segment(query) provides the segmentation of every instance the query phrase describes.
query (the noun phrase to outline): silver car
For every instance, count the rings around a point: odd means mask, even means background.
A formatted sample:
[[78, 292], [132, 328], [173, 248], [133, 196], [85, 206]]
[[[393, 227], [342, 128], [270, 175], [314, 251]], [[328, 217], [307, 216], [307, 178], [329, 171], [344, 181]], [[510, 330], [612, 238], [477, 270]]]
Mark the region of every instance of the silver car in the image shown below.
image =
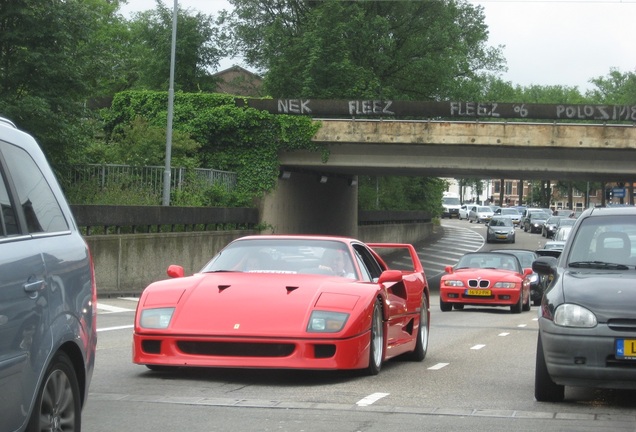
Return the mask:
[[32, 137], [19, 130], [8, 120], [0, 118], [0, 388], [2, 392], [0, 407], [0, 432], [24, 430], [81, 430], [81, 408], [87, 396], [94, 366], [96, 343], [96, 291], [93, 266], [87, 246], [79, 232], [60, 188], [40, 148]]

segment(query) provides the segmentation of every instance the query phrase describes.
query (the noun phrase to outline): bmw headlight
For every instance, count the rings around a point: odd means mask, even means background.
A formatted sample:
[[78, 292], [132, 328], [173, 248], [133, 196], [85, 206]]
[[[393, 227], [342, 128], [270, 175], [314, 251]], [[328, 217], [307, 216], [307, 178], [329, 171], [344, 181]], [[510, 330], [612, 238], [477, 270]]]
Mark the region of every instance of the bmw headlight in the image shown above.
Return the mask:
[[554, 316], [554, 324], [561, 326], [568, 327], [591, 328], [597, 326], [597, 320], [594, 314], [589, 310], [578, 305], [565, 303], [557, 307]]
[[140, 320], [140, 326], [144, 328], [155, 329], [166, 329], [169, 325], [173, 314], [175, 309], [174, 307], [170, 308], [164, 308], [146, 309], [142, 310]]
[[307, 332], [318, 333], [333, 333], [341, 331], [345, 324], [350, 314], [346, 313], [314, 310], [311, 314], [307, 328]]
[[445, 280], [444, 283], [445, 286], [454, 287], [463, 287], [464, 285], [463, 281], [459, 280]]
[[512, 289], [516, 287], [516, 283], [512, 282], [500, 282], [502, 281], [495, 283], [494, 288], [505, 288]]

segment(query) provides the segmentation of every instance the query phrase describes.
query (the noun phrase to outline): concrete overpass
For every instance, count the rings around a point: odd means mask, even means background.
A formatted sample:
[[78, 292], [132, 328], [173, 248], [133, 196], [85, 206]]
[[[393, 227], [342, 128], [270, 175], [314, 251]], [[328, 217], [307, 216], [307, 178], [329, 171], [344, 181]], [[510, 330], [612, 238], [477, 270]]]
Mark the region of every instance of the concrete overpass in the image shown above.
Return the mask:
[[[401, 106], [388, 101], [350, 101], [346, 104], [299, 101], [250, 102], [250, 106], [286, 114], [314, 115], [327, 111], [344, 117], [343, 110], [348, 109], [349, 119], [314, 118], [323, 125], [313, 139], [329, 148], [329, 160], [322, 162], [320, 153], [305, 151], [280, 153], [281, 171], [289, 174], [281, 178], [276, 191], [264, 199], [261, 208], [264, 222], [272, 221], [278, 232], [312, 232], [354, 235], [357, 216], [357, 189], [352, 181], [359, 175], [388, 176], [474, 177], [481, 178], [572, 180], [611, 182], [620, 181], [629, 182], [636, 181], [636, 107], [628, 106], [584, 105], [578, 106], [552, 105], [442, 103], [411, 103]], [[430, 118], [423, 120], [396, 117], [416, 117], [419, 112]], [[430, 116], [447, 117], [451, 120], [433, 120]], [[552, 122], [528, 122], [536, 118]], [[582, 120], [588, 123], [576, 123], [571, 120]]]
[[553, 123], [458, 122], [386, 120], [326, 120], [313, 139], [326, 145], [330, 152], [329, 161], [322, 163], [320, 154], [300, 151], [282, 153], [280, 157], [282, 169], [291, 170], [310, 170], [320, 173], [344, 175], [383, 175], [522, 179], [581, 180], [612, 182], [636, 180], [636, 127], [632, 125]]

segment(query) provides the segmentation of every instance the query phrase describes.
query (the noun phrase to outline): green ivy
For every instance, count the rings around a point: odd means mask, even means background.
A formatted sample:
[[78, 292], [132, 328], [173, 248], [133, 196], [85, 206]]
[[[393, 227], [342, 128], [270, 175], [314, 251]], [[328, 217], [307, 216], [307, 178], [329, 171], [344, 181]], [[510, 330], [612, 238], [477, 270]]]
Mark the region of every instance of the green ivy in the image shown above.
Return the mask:
[[[237, 107], [233, 96], [222, 94], [196, 93], [176, 93], [174, 100], [173, 130], [187, 134], [200, 145], [198, 157], [199, 167], [237, 172], [237, 187], [233, 200], [225, 197], [223, 201], [233, 201], [242, 205], [247, 201], [271, 191], [275, 187], [279, 172], [279, 153], [284, 151], [305, 150], [320, 152], [323, 162], [327, 161], [329, 154], [325, 146], [311, 140], [321, 125], [309, 117], [272, 114], [247, 107]], [[167, 92], [142, 91], [127, 91], [115, 95], [111, 108], [102, 113], [105, 124], [106, 142], [121, 142], [130, 126], [140, 117], [153, 126], [166, 128], [167, 120], [167, 108], [168, 96]], [[192, 196], [184, 201], [192, 202]], [[181, 196], [179, 201], [183, 201], [185, 197]], [[201, 197], [201, 202], [208, 201]]]

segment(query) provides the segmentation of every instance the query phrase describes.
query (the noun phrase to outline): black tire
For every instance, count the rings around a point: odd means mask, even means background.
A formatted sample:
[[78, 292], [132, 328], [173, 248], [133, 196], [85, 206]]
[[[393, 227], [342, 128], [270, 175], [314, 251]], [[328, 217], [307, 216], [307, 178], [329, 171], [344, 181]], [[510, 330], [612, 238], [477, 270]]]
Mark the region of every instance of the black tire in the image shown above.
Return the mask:
[[423, 293], [422, 303], [420, 313], [420, 319], [416, 344], [414, 351], [410, 353], [409, 358], [414, 361], [423, 361], [425, 358], [427, 353], [429, 337], [429, 311], [426, 297]]
[[[528, 297], [527, 301], [523, 303], [522, 310], [525, 311], [530, 311], [531, 309], [531, 299], [529, 294]], [[523, 298], [523, 293], [522, 296]]]
[[53, 359], [45, 374], [41, 385], [39, 389], [27, 429], [28, 432], [37, 432], [49, 430], [71, 432], [81, 430], [81, 400], [78, 380], [70, 358], [65, 353], [59, 352]]
[[510, 308], [511, 313], [520, 314], [523, 308], [523, 296], [521, 293], [519, 300], [515, 305], [511, 305]]
[[382, 364], [384, 343], [383, 324], [382, 308], [380, 300], [376, 300], [373, 312], [371, 325], [369, 351], [369, 364], [366, 370], [367, 375], [376, 375], [380, 372]]
[[452, 310], [452, 304], [444, 301], [440, 299], [440, 310], [443, 312], [447, 312]]
[[557, 384], [552, 380], [547, 369], [540, 334], [539, 334], [537, 342], [536, 362], [535, 373], [535, 399], [540, 402], [560, 402], [564, 400], [565, 386]]

